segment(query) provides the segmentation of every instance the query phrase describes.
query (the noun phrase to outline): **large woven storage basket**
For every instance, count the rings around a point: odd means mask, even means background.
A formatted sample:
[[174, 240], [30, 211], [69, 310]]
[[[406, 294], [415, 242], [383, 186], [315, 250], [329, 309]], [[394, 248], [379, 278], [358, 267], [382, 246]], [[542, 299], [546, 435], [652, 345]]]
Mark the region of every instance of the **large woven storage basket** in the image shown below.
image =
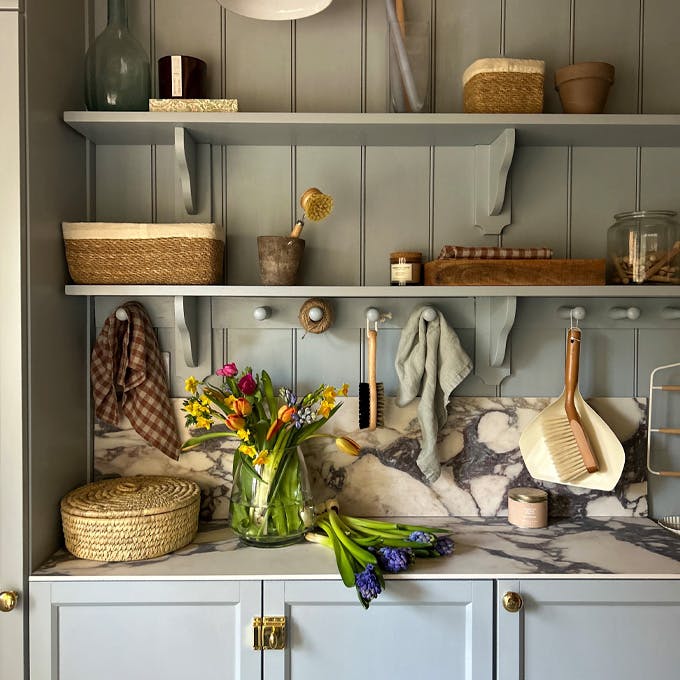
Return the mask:
[[144, 284], [206, 285], [222, 283], [223, 260], [225, 236], [223, 227], [210, 223], [160, 224], [126, 223], [76, 223], [64, 222], [62, 226], [67, 262], [72, 281], [77, 284]]
[[469, 113], [540, 113], [543, 108], [543, 97], [545, 62], [540, 60], [496, 58], [478, 59], [467, 68], [463, 75], [464, 97], [464, 112]]
[[200, 499], [200, 490], [195, 482], [171, 477], [159, 476], [139, 476], [104, 480], [80, 487], [67, 494], [61, 501], [61, 512], [66, 548], [76, 557], [100, 561], [122, 561], [146, 559], [163, 555], [183, 547], [193, 539], [197, 531]]

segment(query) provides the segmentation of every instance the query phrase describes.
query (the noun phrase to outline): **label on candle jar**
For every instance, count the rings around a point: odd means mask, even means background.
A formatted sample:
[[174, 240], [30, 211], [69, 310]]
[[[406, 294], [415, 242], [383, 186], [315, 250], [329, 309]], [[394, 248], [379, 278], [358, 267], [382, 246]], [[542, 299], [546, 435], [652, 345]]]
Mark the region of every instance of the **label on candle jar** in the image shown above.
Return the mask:
[[182, 57], [174, 54], [171, 58], [171, 97], [182, 97]]
[[415, 252], [396, 252], [390, 254], [390, 285], [417, 285], [421, 283], [421, 253]]

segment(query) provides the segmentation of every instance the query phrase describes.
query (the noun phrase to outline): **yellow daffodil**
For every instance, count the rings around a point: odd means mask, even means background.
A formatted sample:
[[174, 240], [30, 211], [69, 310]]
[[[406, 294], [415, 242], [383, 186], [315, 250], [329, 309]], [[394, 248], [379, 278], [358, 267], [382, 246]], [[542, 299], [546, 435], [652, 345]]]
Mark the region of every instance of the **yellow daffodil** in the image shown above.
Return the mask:
[[253, 461], [254, 466], [255, 465], [260, 465], [266, 463], [269, 453], [270, 452], [266, 450], [262, 450]]
[[255, 458], [257, 454], [257, 450], [254, 446], [250, 445], [244, 443], [239, 446], [238, 450], [245, 455], [251, 458]]
[[346, 397], [348, 393], [349, 385], [346, 383], [344, 383], [338, 392], [339, 396], [344, 396]]
[[331, 411], [333, 407], [333, 403], [326, 400], [323, 400], [320, 404], [318, 408], [318, 412], [323, 418], [328, 418]]
[[194, 376], [191, 376], [185, 380], [185, 390], [192, 394], [196, 394], [198, 388], [199, 382]]
[[206, 429], [211, 429], [212, 425], [212, 421], [209, 419], [202, 416], [198, 416], [200, 417], [197, 417], [197, 423], [196, 423], [198, 427]]
[[245, 442], [249, 441], [250, 435], [250, 431], [246, 429], [241, 429], [236, 432], [238, 433], [237, 434], [238, 438]]
[[337, 394], [336, 389], [332, 386], [327, 386], [322, 392], [321, 397], [326, 401], [332, 401]]
[[234, 402], [236, 401], [236, 397], [230, 394], [225, 399], [225, 405], [232, 410]]
[[209, 407], [210, 405], [210, 400], [207, 396], [203, 395], [200, 398], [200, 400], [201, 404], [205, 407]]

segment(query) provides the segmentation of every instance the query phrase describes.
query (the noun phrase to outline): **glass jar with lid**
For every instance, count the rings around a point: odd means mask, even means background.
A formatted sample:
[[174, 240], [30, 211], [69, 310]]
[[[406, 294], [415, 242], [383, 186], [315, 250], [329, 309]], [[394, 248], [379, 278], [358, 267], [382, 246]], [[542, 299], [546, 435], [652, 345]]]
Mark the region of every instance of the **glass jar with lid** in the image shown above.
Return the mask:
[[680, 284], [680, 224], [676, 219], [677, 212], [668, 210], [644, 210], [618, 213], [614, 217], [615, 221], [607, 233], [607, 284]]

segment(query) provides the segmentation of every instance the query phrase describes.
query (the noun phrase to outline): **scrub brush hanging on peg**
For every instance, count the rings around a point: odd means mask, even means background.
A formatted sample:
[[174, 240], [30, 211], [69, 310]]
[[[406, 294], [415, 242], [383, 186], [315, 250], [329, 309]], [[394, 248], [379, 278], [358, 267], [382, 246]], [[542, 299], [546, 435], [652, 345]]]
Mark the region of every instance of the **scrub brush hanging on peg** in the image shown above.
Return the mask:
[[294, 225], [290, 233], [290, 237], [295, 238], [299, 237], [304, 226], [304, 218], [317, 222], [325, 218], [331, 213], [333, 206], [333, 200], [331, 196], [323, 193], [317, 188], [308, 188], [302, 195], [300, 199], [300, 204], [303, 210], [303, 218], [297, 220]]

